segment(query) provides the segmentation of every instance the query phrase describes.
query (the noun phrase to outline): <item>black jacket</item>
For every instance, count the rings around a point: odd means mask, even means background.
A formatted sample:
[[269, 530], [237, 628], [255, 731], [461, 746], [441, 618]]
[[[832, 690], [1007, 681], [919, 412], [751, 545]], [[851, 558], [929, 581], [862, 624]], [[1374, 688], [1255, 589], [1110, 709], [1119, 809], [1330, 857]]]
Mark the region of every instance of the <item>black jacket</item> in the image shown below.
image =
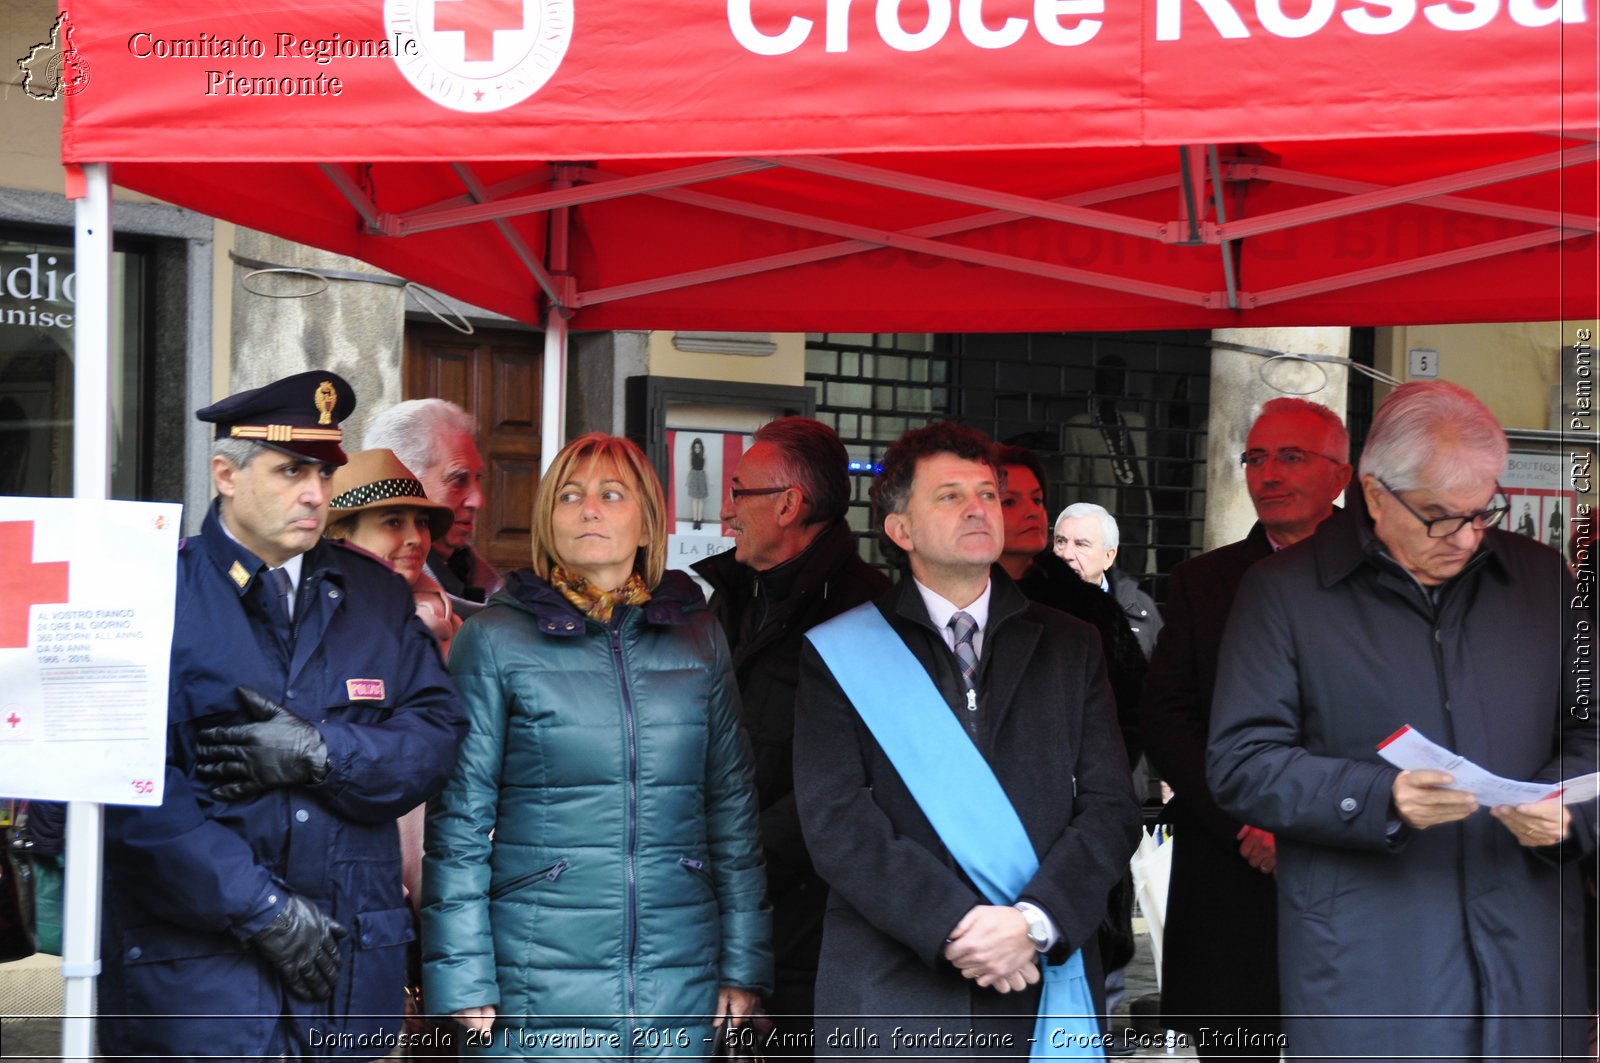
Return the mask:
[[1201, 1026], [1245, 1026], [1265, 1033], [1279, 1029], [1276, 880], [1249, 865], [1239, 852], [1239, 821], [1217, 808], [1205, 779], [1205, 756], [1220, 644], [1239, 584], [1250, 567], [1273, 552], [1264, 528], [1258, 522], [1244, 539], [1175, 565], [1168, 584], [1167, 621], [1157, 643], [1141, 709], [1146, 753], [1153, 768], [1175, 791], [1162, 816], [1175, 832], [1163, 951], [1162, 1002], [1168, 1027], [1194, 1032]]
[[1108, 676], [1116, 703], [1119, 724], [1130, 763], [1137, 764], [1142, 753], [1138, 709], [1149, 666], [1138, 637], [1126, 621], [1116, 599], [1084, 581], [1060, 558], [1048, 551], [1037, 555], [1017, 585], [1030, 600], [1052, 607], [1091, 624], [1099, 631], [1108, 669]]
[[860, 559], [855, 536], [842, 520], [824, 530], [804, 553], [764, 573], [736, 561], [732, 550], [703, 560], [692, 568], [714, 588], [710, 606], [728, 638], [742, 705], [742, 720], [751, 741], [760, 815], [760, 834], [766, 857], [769, 891], [773, 905], [778, 991], [772, 1002], [774, 1012], [810, 1013], [810, 987], [816, 973], [826, 889], [811, 867], [794, 801], [794, 724], [800, 650], [806, 630], [879, 595], [890, 586], [886, 576]]

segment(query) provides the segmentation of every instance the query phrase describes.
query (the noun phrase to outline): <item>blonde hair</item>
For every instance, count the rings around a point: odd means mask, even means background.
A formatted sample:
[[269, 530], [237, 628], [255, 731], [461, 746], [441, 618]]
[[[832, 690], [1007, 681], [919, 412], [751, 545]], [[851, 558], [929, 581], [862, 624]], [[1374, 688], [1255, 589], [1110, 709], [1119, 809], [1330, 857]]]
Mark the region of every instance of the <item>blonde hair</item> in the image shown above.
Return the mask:
[[625, 476], [631, 476], [637, 486], [646, 545], [637, 552], [634, 567], [650, 590], [654, 590], [663, 577], [666, 565], [665, 500], [658, 477], [641, 449], [627, 438], [593, 432], [572, 440], [559, 453], [540, 479], [533, 506], [532, 533], [532, 566], [538, 577], [548, 580], [552, 570], [560, 562], [554, 551], [553, 516], [560, 488], [597, 460], [608, 460]]

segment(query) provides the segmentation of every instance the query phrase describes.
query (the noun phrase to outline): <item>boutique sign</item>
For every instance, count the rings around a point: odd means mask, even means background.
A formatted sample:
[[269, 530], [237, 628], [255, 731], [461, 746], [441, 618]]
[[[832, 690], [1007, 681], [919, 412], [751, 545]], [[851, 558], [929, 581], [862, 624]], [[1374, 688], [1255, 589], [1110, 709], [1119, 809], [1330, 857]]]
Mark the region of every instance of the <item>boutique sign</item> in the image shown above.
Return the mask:
[[20, 329], [67, 332], [75, 321], [75, 274], [72, 253], [65, 249], [29, 249], [31, 245], [0, 243], [0, 328], [13, 334]]

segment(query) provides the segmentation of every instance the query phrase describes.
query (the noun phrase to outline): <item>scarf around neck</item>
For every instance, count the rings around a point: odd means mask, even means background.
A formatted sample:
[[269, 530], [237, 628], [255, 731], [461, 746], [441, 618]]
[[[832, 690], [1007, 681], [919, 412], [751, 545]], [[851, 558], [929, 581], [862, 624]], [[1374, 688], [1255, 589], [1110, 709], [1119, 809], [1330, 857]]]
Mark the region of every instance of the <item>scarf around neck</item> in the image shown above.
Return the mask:
[[604, 624], [609, 624], [615, 607], [619, 605], [640, 605], [650, 600], [650, 593], [639, 573], [634, 572], [618, 587], [608, 591], [600, 589], [583, 577], [568, 573], [559, 566], [552, 568], [549, 580], [551, 586], [588, 617]]

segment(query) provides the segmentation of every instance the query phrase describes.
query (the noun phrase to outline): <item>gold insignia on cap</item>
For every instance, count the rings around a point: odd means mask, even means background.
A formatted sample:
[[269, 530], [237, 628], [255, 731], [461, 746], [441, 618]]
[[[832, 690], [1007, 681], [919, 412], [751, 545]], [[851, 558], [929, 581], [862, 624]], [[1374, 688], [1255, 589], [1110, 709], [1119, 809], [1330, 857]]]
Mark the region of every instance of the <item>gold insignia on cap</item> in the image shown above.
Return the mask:
[[243, 588], [249, 581], [249, 574], [239, 562], [235, 560], [229, 569], [228, 574], [234, 581], [238, 587]]
[[314, 404], [320, 412], [318, 423], [322, 425], [332, 425], [332, 413], [337, 402], [337, 392], [331, 381], [323, 380], [315, 390]]

